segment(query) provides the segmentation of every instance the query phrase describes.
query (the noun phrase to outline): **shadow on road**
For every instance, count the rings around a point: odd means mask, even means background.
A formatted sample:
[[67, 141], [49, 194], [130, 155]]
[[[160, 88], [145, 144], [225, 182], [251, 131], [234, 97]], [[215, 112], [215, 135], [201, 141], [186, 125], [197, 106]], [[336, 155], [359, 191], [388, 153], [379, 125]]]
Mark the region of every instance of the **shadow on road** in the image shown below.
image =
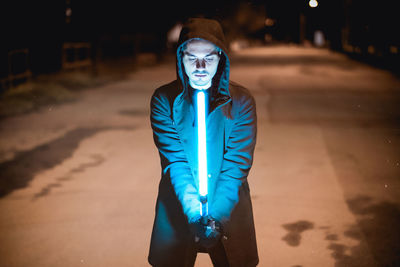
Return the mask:
[[[378, 264], [378, 266], [393, 267], [400, 266], [400, 209], [399, 205], [386, 201], [375, 203], [372, 198], [365, 196], [359, 196], [347, 201], [348, 206], [352, 213], [356, 215], [358, 223], [358, 229], [360, 229], [364, 238], [362, 239], [358, 230], [351, 226], [344, 234], [348, 236], [361, 241], [360, 246], [368, 246], [374, 258]], [[361, 266], [349, 264], [351, 259], [340, 253], [334, 253], [335, 259], [340, 263], [339, 267], [350, 266]], [[357, 248], [352, 249], [353, 258], [359, 258], [353, 256], [357, 254]], [[363, 244], [362, 240], [364, 240], [368, 244]], [[336, 252], [341, 251], [336, 248]]]
[[307, 230], [310, 230], [314, 228], [314, 224], [311, 222], [302, 220], [294, 223], [284, 224], [282, 227], [288, 231], [288, 234], [283, 237], [282, 240], [286, 241], [286, 243], [290, 246], [298, 246], [300, 245], [301, 237], [301, 233]]
[[51, 191], [54, 188], [61, 187], [64, 182], [72, 180], [73, 176], [73, 174], [83, 172], [87, 169], [101, 165], [105, 160], [105, 159], [102, 155], [94, 154], [90, 156], [92, 160], [93, 161], [89, 162], [82, 163], [77, 167], [70, 170], [66, 175], [56, 178], [57, 182], [58, 183], [51, 183], [43, 187], [39, 192], [35, 194], [32, 200], [35, 200], [39, 198], [47, 196]]
[[119, 113], [121, 115], [133, 117], [138, 116], [145, 116], [149, 115], [149, 110], [140, 109], [134, 108], [136, 109], [128, 109], [120, 110]]
[[335, 260], [335, 267], [367, 267], [371, 266], [378, 267], [395, 267], [400, 266], [400, 232], [399, 228], [400, 222], [400, 206], [389, 202], [384, 202], [374, 203], [371, 197], [363, 196], [358, 197], [348, 200], [347, 204], [352, 213], [357, 217], [357, 225], [350, 225], [345, 231], [343, 235], [359, 242], [357, 246], [349, 246], [341, 243], [336, 234], [330, 234], [326, 231], [326, 240], [331, 241], [327, 248], [332, 251], [331, 255]]
[[[297, 247], [301, 245], [301, 234], [306, 230], [324, 231], [325, 239], [328, 243], [327, 248], [332, 251], [331, 255], [335, 262], [335, 267], [381, 267], [396, 267], [400, 266], [400, 206], [393, 203], [387, 202], [374, 202], [373, 199], [367, 196], [360, 196], [346, 201], [351, 212], [356, 216], [357, 224], [351, 225], [342, 233], [333, 233], [330, 226], [325, 226], [317, 227], [311, 222], [303, 220], [282, 225], [288, 232], [282, 239], [290, 246]], [[344, 236], [357, 241], [358, 245], [352, 246], [346, 245], [340, 240], [340, 236]]]
[[[79, 128], [68, 132], [63, 136], [57, 139], [34, 148], [28, 151], [24, 151], [17, 154], [14, 159], [0, 164], [0, 198], [4, 197], [15, 190], [27, 187], [36, 174], [44, 170], [49, 169], [61, 163], [67, 158], [71, 157], [79, 145], [81, 141], [103, 131], [119, 129], [128, 130], [133, 130], [135, 127], [101, 127], [97, 128]], [[53, 183], [48, 185], [35, 195], [36, 198], [47, 195], [52, 188], [61, 186], [60, 182], [68, 180], [70, 177], [59, 177], [57, 183]], [[88, 167], [96, 166], [105, 160], [97, 155], [93, 155], [93, 162], [87, 163], [83, 163], [77, 168], [71, 170], [71, 173], [81, 171]]]

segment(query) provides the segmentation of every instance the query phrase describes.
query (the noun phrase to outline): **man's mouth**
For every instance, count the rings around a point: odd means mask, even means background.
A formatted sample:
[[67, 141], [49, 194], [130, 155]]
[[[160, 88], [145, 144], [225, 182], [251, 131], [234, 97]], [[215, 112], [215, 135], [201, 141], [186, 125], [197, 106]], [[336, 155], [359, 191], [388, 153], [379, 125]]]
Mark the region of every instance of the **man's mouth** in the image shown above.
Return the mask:
[[194, 75], [197, 77], [201, 77], [199, 78], [206, 77], [207, 74], [202, 74], [198, 73]]

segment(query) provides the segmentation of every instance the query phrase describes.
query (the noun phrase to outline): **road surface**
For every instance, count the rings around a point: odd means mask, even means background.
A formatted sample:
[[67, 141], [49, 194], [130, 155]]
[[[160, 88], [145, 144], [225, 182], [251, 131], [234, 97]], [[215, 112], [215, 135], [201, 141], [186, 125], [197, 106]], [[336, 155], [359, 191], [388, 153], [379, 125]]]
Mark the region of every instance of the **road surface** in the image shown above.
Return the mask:
[[[260, 261], [259, 267], [370, 267], [400, 266], [400, 81], [390, 73], [350, 60], [343, 55], [326, 50], [291, 46], [246, 48], [233, 54], [231, 77], [251, 90], [257, 101], [258, 135], [254, 164], [249, 176], [253, 204]], [[160, 172], [159, 158], [153, 142], [149, 119], [149, 101], [155, 88], [175, 78], [175, 68], [173, 60], [132, 72], [120, 81], [80, 92], [78, 101], [59, 105], [49, 105], [35, 112], [5, 119], [0, 123], [0, 267], [69, 267], [73, 266], [108, 267], [148, 266], [147, 257]], [[212, 266], [207, 255], [199, 253], [196, 266]]]

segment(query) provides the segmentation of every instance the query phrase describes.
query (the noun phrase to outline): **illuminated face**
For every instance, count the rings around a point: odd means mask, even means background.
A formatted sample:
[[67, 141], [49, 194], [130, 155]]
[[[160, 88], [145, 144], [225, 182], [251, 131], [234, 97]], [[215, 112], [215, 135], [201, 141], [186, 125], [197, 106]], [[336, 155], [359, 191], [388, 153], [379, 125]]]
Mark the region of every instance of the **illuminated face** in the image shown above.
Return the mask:
[[218, 48], [212, 43], [208, 41], [201, 39], [196, 39], [189, 42], [188, 43], [185, 50], [184, 49], [183, 62], [184, 68], [186, 73], [189, 78], [189, 82], [192, 87], [196, 89], [208, 89], [211, 85], [212, 80], [217, 70], [220, 58], [217, 50]]

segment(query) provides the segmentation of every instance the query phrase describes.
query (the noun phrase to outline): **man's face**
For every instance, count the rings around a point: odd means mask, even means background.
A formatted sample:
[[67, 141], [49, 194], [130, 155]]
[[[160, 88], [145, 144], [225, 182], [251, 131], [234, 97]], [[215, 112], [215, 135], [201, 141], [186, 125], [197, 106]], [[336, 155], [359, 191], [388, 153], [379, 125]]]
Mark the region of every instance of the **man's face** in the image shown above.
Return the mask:
[[183, 63], [185, 71], [189, 79], [191, 86], [197, 89], [207, 89], [211, 86], [211, 82], [217, 70], [220, 58], [218, 54], [216, 46], [212, 43], [208, 41], [200, 39], [198, 41], [197, 39], [189, 42], [186, 47], [184, 51], [183, 59]]

